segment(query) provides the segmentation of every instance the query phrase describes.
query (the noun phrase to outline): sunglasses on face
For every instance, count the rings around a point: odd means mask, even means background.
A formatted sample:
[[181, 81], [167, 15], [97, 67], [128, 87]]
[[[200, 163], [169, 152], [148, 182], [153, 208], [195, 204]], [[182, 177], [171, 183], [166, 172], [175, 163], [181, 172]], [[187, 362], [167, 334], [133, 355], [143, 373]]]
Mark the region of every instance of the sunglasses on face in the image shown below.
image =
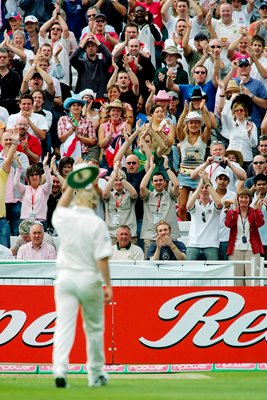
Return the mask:
[[207, 73], [204, 71], [195, 71], [195, 74], [199, 74], [203, 75]]
[[255, 165], [261, 165], [265, 164], [265, 161], [256, 161], [252, 163]]
[[221, 45], [210, 45], [209, 47], [213, 49], [216, 48], [220, 48], [221, 50]]
[[127, 165], [135, 165], [138, 163], [135, 161], [131, 161], [127, 162]]
[[91, 14], [87, 16], [89, 17], [87, 18], [93, 18], [98, 14]]

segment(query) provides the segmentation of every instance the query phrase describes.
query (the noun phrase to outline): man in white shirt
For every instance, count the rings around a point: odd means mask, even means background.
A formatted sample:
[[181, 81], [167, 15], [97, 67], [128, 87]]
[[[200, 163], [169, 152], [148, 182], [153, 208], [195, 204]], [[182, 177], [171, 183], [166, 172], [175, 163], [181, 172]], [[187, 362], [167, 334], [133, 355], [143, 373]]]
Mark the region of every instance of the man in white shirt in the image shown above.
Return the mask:
[[219, 248], [219, 223], [222, 206], [222, 202], [220, 197], [214, 189], [208, 177], [208, 174], [202, 171], [198, 174], [201, 178], [198, 186], [194, 193], [192, 194], [187, 203], [187, 209], [191, 215], [191, 221], [189, 233], [189, 238], [187, 248], [187, 260], [218, 260]]
[[[187, 21], [189, 17], [192, 24], [192, 28], [190, 36], [190, 39], [194, 38], [195, 35], [200, 31], [203, 20], [203, 15], [202, 11], [196, 1], [190, 0], [189, 1], [185, 0], [177, 0], [176, 7], [177, 17], [174, 17], [169, 14], [169, 10], [172, 5], [172, 0], [166, 0], [163, 5], [161, 11], [163, 22], [168, 32], [168, 36], [171, 40], [174, 34], [177, 20], [181, 19], [185, 19]], [[192, 7], [196, 15], [196, 16], [191, 19], [189, 16], [189, 8]]]
[[[69, 207], [73, 199], [74, 189], [68, 186], [59, 201], [53, 216], [52, 222], [59, 236], [60, 244], [57, 261], [58, 274], [55, 286], [55, 296], [57, 315], [56, 329], [54, 337], [53, 368], [56, 386], [60, 388], [67, 388], [66, 378], [69, 356], [73, 343], [76, 326], [76, 321], [79, 305], [83, 310], [83, 318], [87, 344], [88, 376], [88, 382], [90, 386], [101, 386], [107, 384], [107, 374], [103, 371], [104, 361], [103, 338], [104, 334], [103, 301], [107, 304], [112, 300], [112, 290], [109, 272], [108, 259], [112, 253], [112, 246], [107, 228], [103, 220], [94, 214], [98, 198], [96, 192], [91, 188], [77, 190], [73, 207]], [[102, 289], [102, 279], [106, 285]]]
[[251, 68], [251, 74], [250, 74], [252, 78], [259, 80], [263, 83], [266, 89], [267, 89], [267, 58], [263, 56], [264, 49], [265, 47], [265, 43], [264, 39], [260, 36], [258, 35], [254, 35], [251, 41], [251, 49], [247, 49], [250, 55], [250, 59], [252, 63]]
[[32, 135], [36, 137], [40, 140], [45, 139], [48, 128], [46, 120], [44, 116], [33, 112], [33, 97], [29, 94], [25, 94], [21, 96], [19, 102], [20, 112], [16, 114], [11, 114], [8, 119], [6, 129], [12, 129], [15, 127], [18, 116], [22, 116], [28, 120], [29, 127], [28, 128], [28, 132]]

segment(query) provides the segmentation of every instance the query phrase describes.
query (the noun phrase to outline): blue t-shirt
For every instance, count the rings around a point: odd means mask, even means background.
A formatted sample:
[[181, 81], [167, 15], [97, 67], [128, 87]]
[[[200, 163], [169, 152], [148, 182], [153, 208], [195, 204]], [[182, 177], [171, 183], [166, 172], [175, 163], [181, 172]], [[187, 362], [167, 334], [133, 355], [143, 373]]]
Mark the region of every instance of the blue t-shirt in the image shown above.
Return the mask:
[[[172, 251], [168, 246], [162, 246], [160, 250], [160, 260], [169, 261], [177, 261], [177, 259], [173, 252]], [[153, 257], [156, 251], [157, 246], [156, 242], [151, 243], [148, 248], [147, 258], [148, 260], [152, 257]], [[183, 242], [177, 241], [173, 241], [174, 245], [175, 244], [179, 251], [180, 251], [186, 254], [186, 247]]]
[[208, 81], [208, 82], [202, 85], [185, 84], [181, 84], [179, 85], [180, 91], [182, 95], [182, 102], [184, 103], [186, 99], [189, 103], [193, 91], [196, 87], [200, 87], [205, 94], [207, 95], [207, 99], [206, 104], [209, 111], [214, 112], [215, 104], [215, 100], [217, 88], [216, 88], [211, 80]]
[[[248, 82], [243, 85], [254, 95], [262, 99], [267, 99], [267, 91], [263, 83], [260, 81], [256, 79], [252, 78], [250, 78]], [[250, 114], [250, 119], [254, 122], [257, 128], [260, 128], [263, 117], [265, 113], [265, 110], [257, 105], [253, 102], [253, 111], [251, 115]], [[239, 86], [240, 83], [240, 78], [234, 78], [237, 82]]]

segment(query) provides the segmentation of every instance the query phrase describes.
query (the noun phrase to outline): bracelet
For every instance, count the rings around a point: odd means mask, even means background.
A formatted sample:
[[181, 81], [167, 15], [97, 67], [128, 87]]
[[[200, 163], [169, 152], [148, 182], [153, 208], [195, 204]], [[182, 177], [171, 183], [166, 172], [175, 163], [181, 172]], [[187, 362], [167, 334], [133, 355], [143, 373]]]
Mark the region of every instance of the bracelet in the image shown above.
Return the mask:
[[256, 96], [252, 94], [248, 97], [250, 97], [250, 99], [252, 99]]
[[221, 95], [220, 93], [219, 97], [225, 97], [225, 95]]
[[126, 72], [133, 71], [131, 70], [133, 69], [130, 68], [126, 69]]
[[164, 169], [166, 170], [164, 171], [167, 171], [171, 169], [168, 167]]

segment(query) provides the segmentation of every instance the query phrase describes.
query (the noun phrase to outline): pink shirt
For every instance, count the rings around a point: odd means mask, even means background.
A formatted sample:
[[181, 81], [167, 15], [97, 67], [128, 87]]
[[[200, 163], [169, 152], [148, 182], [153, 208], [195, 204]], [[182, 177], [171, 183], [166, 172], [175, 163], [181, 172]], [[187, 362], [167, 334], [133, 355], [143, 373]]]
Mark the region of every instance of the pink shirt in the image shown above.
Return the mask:
[[[14, 187], [14, 180], [16, 171], [18, 167], [17, 162], [14, 160], [11, 167], [6, 186], [6, 193], [5, 202], [8, 203], [15, 203], [22, 200], [22, 196], [21, 195]], [[27, 154], [17, 152], [18, 157], [19, 156], [22, 166], [22, 170], [21, 179], [23, 184], [25, 181], [26, 174], [26, 170], [29, 165], [29, 161], [27, 156], [25, 155]], [[5, 153], [4, 155], [2, 151], [0, 154], [0, 162], [6, 158]]]
[[19, 167], [16, 173], [14, 183], [16, 189], [23, 195], [21, 213], [21, 219], [29, 219], [32, 214], [35, 214], [34, 219], [44, 221], [47, 217], [47, 204], [48, 198], [51, 192], [52, 186], [52, 178], [48, 166], [44, 167], [46, 183], [40, 186], [35, 190], [30, 186], [25, 185], [20, 182], [20, 178], [22, 170]]
[[35, 249], [32, 245], [32, 241], [20, 247], [17, 254], [17, 259], [36, 260], [43, 260], [56, 259], [56, 252], [55, 248], [51, 245], [44, 241], [43, 241], [40, 247]]

